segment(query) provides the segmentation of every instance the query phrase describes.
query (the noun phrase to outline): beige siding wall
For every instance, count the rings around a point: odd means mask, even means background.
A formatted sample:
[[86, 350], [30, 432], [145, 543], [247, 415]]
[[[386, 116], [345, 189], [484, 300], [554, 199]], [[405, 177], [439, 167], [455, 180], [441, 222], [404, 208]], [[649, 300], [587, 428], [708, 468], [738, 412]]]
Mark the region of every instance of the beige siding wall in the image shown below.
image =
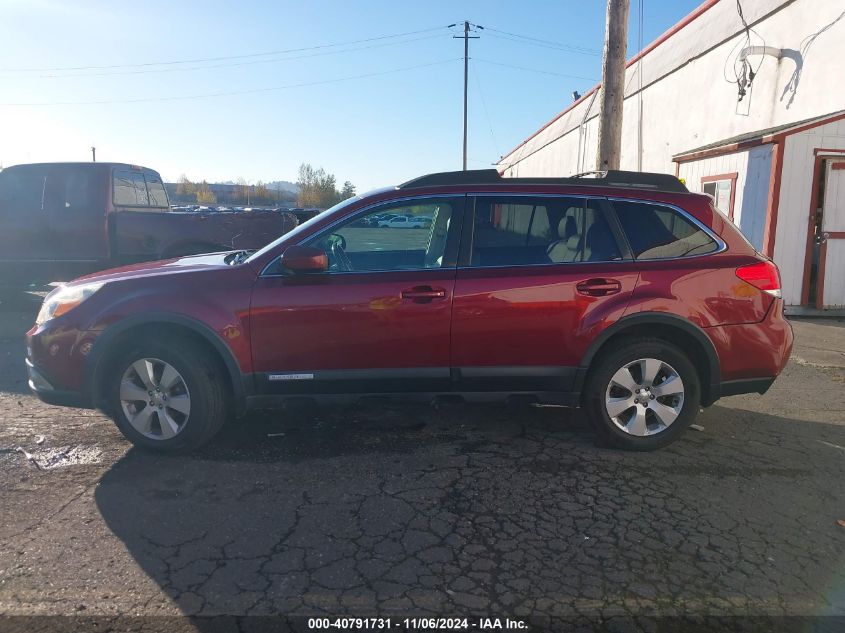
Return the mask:
[[[736, 86], [724, 80], [726, 60], [734, 58], [744, 38], [734, 1], [722, 0], [627, 69], [623, 126], [622, 169], [637, 169], [638, 163], [639, 67], [642, 63], [643, 170], [673, 172], [672, 155], [744, 133], [751, 132], [831, 113], [845, 108], [845, 82], [839, 81], [839, 60], [845, 59], [845, 18], [818, 35], [807, 50], [808, 38], [836, 20], [845, 7], [841, 0], [742, 0], [746, 18], [770, 46], [787, 50], [783, 58], [751, 57], [754, 66], [761, 64], [750, 95], [738, 104]], [[499, 166], [509, 176], [561, 176], [595, 168], [598, 100], [588, 96], [525, 144], [501, 159]], [[795, 86], [798, 64], [802, 67]]]
[[[737, 176], [734, 209], [734, 222], [758, 250], [762, 248], [767, 201], [771, 170], [772, 145], [765, 145], [748, 150], [680, 164], [679, 177], [684, 178], [687, 186], [692, 191], [703, 191], [701, 179], [706, 177], [736, 172]], [[729, 209], [723, 209], [727, 214]]]
[[[814, 148], [845, 149], [845, 119], [787, 137], [784, 154], [774, 258], [782, 272], [784, 297], [788, 305], [800, 304], [806, 248], [808, 217], [810, 210], [812, 179], [815, 157]], [[826, 274], [845, 285], [845, 269], [828, 267]]]

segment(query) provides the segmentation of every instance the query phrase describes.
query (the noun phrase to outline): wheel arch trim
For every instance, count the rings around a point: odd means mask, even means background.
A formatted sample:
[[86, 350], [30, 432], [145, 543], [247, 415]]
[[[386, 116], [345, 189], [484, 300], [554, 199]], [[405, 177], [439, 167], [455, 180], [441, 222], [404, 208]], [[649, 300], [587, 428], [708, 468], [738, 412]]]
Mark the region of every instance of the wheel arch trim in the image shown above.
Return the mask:
[[603, 346], [614, 336], [620, 334], [634, 327], [648, 325], [668, 326], [680, 330], [694, 338], [703, 350], [708, 363], [709, 375], [709, 384], [702, 384], [702, 406], [708, 406], [719, 399], [721, 390], [721, 375], [720, 362], [714, 344], [707, 334], [697, 325], [687, 319], [676, 315], [658, 312], [639, 312], [623, 317], [605, 329], [590, 345], [581, 360], [575, 386], [575, 390], [582, 391], [589, 370], [593, 360]]
[[223, 362], [232, 386], [236, 409], [239, 413], [244, 410], [247, 396], [253, 392], [248, 377], [242, 372], [232, 351], [215, 331], [196, 319], [180, 314], [156, 311], [137, 314], [122, 320], [106, 328], [97, 338], [93, 347], [86, 360], [84, 371], [84, 393], [89, 393], [95, 406], [101, 402], [97, 372], [101, 369], [101, 360], [108, 355], [109, 346], [117, 337], [134, 328], [156, 324], [175, 325], [188, 329], [212, 346]]

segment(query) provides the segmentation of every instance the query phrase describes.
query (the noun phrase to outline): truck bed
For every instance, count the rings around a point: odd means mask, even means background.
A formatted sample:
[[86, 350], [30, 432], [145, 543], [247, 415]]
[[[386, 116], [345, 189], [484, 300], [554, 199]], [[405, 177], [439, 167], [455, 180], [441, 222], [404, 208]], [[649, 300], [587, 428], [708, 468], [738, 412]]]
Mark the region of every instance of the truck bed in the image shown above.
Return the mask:
[[290, 213], [275, 211], [223, 212], [200, 213], [196, 212], [152, 212], [121, 210], [109, 214], [109, 226], [112, 249], [112, 257], [124, 263], [223, 250], [258, 249], [297, 226], [297, 219]]

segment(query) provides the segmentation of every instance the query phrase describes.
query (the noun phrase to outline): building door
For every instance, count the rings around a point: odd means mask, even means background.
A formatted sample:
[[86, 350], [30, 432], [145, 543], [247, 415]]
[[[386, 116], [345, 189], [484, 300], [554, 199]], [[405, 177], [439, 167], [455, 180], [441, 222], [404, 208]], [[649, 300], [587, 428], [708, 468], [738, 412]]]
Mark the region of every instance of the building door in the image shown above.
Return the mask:
[[817, 239], [819, 246], [819, 261], [816, 300], [816, 308], [845, 308], [845, 158], [826, 160], [826, 168], [821, 221]]

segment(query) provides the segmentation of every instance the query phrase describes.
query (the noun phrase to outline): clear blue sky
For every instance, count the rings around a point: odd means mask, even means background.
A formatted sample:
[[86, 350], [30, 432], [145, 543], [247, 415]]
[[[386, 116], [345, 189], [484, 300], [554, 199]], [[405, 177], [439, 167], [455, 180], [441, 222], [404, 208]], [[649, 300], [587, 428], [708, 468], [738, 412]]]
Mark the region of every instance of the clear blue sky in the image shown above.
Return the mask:
[[[295, 180], [300, 162], [309, 162], [336, 174], [339, 183], [349, 179], [361, 190], [396, 183], [426, 172], [461, 168], [463, 42], [444, 28], [395, 38], [267, 56], [253, 54], [328, 45], [441, 27], [467, 19], [486, 28], [471, 42], [469, 168], [485, 168], [569, 104], [572, 90], [588, 91], [599, 79], [605, 3], [601, 0], [493, 1], [331, 1], [325, 0], [261, 2], [147, 0], [142, 3], [48, 0], [0, 0], [0, 165], [53, 160], [89, 160], [91, 144], [97, 146], [97, 159], [137, 163], [157, 169], [170, 181], [184, 173], [194, 180]], [[695, 8], [701, 0], [644, 0], [643, 41], [647, 44]], [[638, 0], [631, 0], [629, 55], [638, 49]], [[183, 99], [177, 97], [256, 90], [316, 82], [320, 84], [224, 96]], [[584, 54], [512, 36], [508, 32], [596, 53]], [[250, 57], [164, 65], [156, 63], [232, 56]], [[93, 66], [124, 66], [117, 68], [77, 70], [42, 70]], [[532, 71], [496, 65], [491, 62], [523, 67]]]

